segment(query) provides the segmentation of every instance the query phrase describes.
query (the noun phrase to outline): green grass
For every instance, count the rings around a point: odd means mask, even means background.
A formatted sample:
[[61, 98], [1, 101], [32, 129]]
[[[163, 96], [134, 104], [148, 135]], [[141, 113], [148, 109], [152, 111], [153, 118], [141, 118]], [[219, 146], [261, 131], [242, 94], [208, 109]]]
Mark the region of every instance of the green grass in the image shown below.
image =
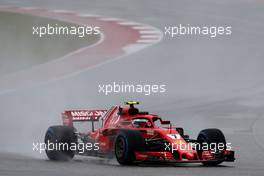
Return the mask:
[[20, 14], [5, 12], [0, 12], [0, 76], [14, 72], [22, 70], [27, 69], [35, 65], [41, 64], [57, 58], [59, 58], [69, 53], [85, 46], [91, 45], [95, 43], [100, 39], [100, 35], [86, 35], [85, 37], [81, 38], [75, 35], [59, 35], [45, 36], [41, 38], [37, 35], [33, 35], [33, 26], [45, 26], [48, 24], [53, 25], [57, 24], [59, 26], [79, 26], [77, 25], [71, 24], [56, 20], [45, 18], [28, 15], [24, 15]]

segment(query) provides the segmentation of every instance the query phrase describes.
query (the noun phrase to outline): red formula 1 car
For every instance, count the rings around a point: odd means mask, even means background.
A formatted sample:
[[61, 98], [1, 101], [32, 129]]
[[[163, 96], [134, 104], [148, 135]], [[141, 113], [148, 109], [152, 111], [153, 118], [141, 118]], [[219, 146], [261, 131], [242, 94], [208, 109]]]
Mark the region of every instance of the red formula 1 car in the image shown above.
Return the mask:
[[[139, 102], [126, 102], [125, 107], [115, 106], [108, 110], [74, 110], [62, 112], [63, 126], [50, 126], [45, 135], [46, 153], [49, 159], [54, 160], [67, 160], [72, 159], [74, 155], [96, 156], [99, 157], [111, 158], [115, 157], [120, 164], [125, 165], [133, 164], [141, 162], [152, 162], [156, 161], [161, 162], [190, 163], [202, 163], [209, 166], [217, 165], [225, 161], [234, 162], [234, 153], [231, 149], [230, 143], [227, 143], [223, 134], [219, 129], [205, 129], [200, 132], [197, 139], [190, 139], [189, 136], [184, 134], [183, 128], [172, 126], [170, 122], [162, 120], [159, 116], [139, 111], [134, 105]], [[85, 121], [90, 122], [93, 130], [87, 131], [88, 127], [84, 127], [85, 131], [81, 132], [76, 126], [83, 124]], [[95, 129], [97, 124], [101, 124], [99, 128]]]

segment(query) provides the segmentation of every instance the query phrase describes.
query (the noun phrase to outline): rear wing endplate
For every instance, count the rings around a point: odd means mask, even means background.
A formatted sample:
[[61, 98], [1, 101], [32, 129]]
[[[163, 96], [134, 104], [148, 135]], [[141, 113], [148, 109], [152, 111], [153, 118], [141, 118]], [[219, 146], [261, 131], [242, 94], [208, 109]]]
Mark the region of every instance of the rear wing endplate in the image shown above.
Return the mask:
[[73, 126], [73, 122], [88, 121], [92, 122], [92, 127], [94, 122], [95, 121], [99, 121], [99, 119], [105, 115], [107, 111], [108, 110], [67, 110], [62, 113], [62, 115], [63, 125], [70, 126], [74, 127]]

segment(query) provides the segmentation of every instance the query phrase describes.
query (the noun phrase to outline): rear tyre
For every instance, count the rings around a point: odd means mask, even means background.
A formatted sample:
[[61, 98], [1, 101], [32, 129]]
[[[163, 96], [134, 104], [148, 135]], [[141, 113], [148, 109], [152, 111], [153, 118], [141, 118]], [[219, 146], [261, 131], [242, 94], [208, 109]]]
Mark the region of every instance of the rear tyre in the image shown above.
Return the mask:
[[[224, 145], [224, 149], [226, 149], [226, 142], [225, 137], [221, 130], [217, 129], [205, 129], [200, 132], [198, 136], [197, 140], [202, 146], [202, 143], [207, 143], [210, 147], [210, 144], [214, 143], [217, 147], [219, 144]], [[208, 166], [215, 166], [223, 162], [223, 158], [221, 156], [223, 155], [223, 151], [225, 150], [221, 150], [221, 151], [216, 148], [215, 153], [216, 154], [219, 156], [218, 161], [209, 161], [203, 162], [203, 165]], [[198, 150], [198, 154], [200, 158], [202, 158], [201, 157], [203, 150]]]
[[121, 130], [118, 134], [115, 140], [115, 155], [118, 162], [122, 165], [130, 165], [134, 163], [135, 159], [135, 151], [143, 151], [145, 147], [145, 142], [143, 138], [141, 133], [139, 131], [129, 130]]
[[46, 133], [45, 138], [46, 149], [45, 150], [47, 156], [50, 160], [57, 161], [66, 161], [70, 160], [74, 157], [75, 151], [73, 151], [70, 149], [72, 144], [77, 143], [77, 137], [74, 132], [74, 130], [72, 127], [64, 126], [53, 126], [49, 127]]

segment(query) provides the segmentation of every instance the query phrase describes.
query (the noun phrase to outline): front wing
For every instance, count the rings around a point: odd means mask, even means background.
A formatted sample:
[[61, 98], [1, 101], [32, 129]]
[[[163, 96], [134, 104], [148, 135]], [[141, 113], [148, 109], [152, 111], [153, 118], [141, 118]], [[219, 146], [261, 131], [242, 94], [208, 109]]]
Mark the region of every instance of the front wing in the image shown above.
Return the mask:
[[234, 155], [234, 151], [225, 150], [221, 155], [212, 153], [208, 151], [204, 151], [202, 154], [202, 158], [204, 159], [199, 159], [199, 157], [194, 157], [197, 159], [188, 160], [190, 159], [184, 158], [175, 159], [174, 155], [170, 152], [152, 152], [154, 151], [148, 152], [135, 152], [136, 160], [137, 161], [142, 162], [146, 161], [153, 162], [157, 161], [160, 162], [164, 162], [183, 163], [198, 163], [207, 162], [212, 161], [210, 162], [219, 161], [234, 162], [235, 158]]

